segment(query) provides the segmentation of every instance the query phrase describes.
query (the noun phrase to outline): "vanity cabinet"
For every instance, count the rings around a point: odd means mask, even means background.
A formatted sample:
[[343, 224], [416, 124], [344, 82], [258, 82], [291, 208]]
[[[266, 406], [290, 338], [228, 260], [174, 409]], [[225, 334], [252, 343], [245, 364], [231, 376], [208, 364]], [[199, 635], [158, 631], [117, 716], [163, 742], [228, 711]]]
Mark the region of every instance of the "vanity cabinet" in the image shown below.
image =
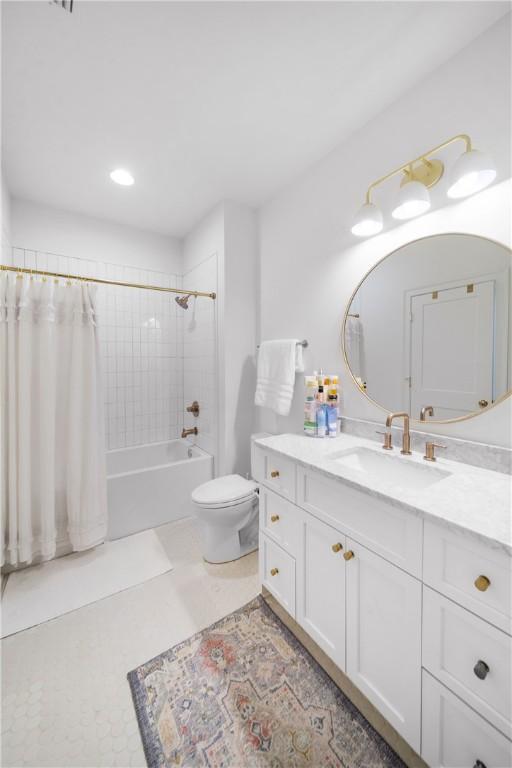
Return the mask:
[[260, 581], [344, 674], [405, 741], [431, 768], [512, 768], [512, 643], [510, 627], [511, 609], [512, 559], [507, 552], [409, 511], [321, 472], [258, 446], [253, 446], [253, 474], [260, 483]]

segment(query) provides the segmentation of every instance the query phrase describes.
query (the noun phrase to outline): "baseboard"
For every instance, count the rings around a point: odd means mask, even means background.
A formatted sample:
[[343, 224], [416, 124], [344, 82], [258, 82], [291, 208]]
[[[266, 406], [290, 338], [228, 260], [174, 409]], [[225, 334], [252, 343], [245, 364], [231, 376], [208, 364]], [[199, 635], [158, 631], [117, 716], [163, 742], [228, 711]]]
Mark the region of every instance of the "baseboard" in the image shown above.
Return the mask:
[[366, 719], [409, 768], [430, 768], [393, 727], [389, 723], [368, 699], [332, 661], [316, 643], [285, 610], [264, 586], [262, 586], [262, 596], [266, 603], [294, 635]]

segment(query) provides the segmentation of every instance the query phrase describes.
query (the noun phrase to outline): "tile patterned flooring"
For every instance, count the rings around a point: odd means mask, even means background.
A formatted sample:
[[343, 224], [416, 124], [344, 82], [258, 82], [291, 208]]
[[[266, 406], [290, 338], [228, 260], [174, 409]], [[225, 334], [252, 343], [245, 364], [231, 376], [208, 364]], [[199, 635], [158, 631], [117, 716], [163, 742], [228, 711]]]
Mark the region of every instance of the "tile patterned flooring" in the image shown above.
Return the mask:
[[230, 564], [215, 566], [205, 563], [201, 557], [195, 525], [190, 519], [155, 529], [174, 566], [174, 570], [150, 581], [8, 638], [2, 641], [2, 765], [6, 768], [26, 766], [60, 768], [83, 766], [88, 768], [146, 766], [126, 675], [128, 671], [221, 618], [252, 599], [259, 592], [257, 552]]

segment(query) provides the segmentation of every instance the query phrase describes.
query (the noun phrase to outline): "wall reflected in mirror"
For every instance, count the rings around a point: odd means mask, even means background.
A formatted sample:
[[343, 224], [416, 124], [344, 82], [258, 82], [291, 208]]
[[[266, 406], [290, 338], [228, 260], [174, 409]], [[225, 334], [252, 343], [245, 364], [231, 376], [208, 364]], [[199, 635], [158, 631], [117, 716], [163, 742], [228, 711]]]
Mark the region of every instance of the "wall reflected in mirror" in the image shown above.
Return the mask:
[[388, 411], [408, 411], [414, 420], [445, 421], [481, 413], [510, 391], [512, 379], [512, 313], [510, 307], [512, 266], [511, 249], [485, 238], [463, 234], [443, 234], [417, 240], [395, 251], [378, 263], [367, 275], [356, 290], [345, 316], [343, 339], [345, 356], [351, 372], [362, 392]]

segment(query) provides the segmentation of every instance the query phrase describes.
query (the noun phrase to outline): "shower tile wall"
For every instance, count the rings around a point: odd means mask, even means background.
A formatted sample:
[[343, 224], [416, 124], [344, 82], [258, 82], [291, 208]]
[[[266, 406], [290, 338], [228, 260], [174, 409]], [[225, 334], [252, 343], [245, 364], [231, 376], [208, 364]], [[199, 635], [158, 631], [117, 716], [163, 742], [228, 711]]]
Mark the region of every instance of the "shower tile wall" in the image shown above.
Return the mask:
[[[197, 399], [200, 405], [200, 413], [198, 418], [184, 411], [185, 428], [198, 426], [199, 434], [191, 439], [201, 448], [216, 458], [218, 450], [217, 444], [218, 434], [217, 427], [218, 413], [217, 390], [217, 349], [216, 345], [217, 331], [216, 301], [205, 298], [189, 300], [189, 309], [183, 312], [182, 318], [183, 328], [184, 401], [185, 407]], [[217, 255], [214, 254], [182, 276], [184, 293], [187, 288], [208, 291], [217, 291]]]
[[[98, 298], [99, 334], [105, 401], [106, 442], [108, 450], [172, 439], [180, 436], [183, 420], [183, 361], [181, 313], [171, 294], [111, 286], [98, 286]], [[17, 266], [123, 281], [152, 284], [162, 287], [180, 287], [180, 276], [87, 260], [66, 257], [14, 248], [13, 263]]]

